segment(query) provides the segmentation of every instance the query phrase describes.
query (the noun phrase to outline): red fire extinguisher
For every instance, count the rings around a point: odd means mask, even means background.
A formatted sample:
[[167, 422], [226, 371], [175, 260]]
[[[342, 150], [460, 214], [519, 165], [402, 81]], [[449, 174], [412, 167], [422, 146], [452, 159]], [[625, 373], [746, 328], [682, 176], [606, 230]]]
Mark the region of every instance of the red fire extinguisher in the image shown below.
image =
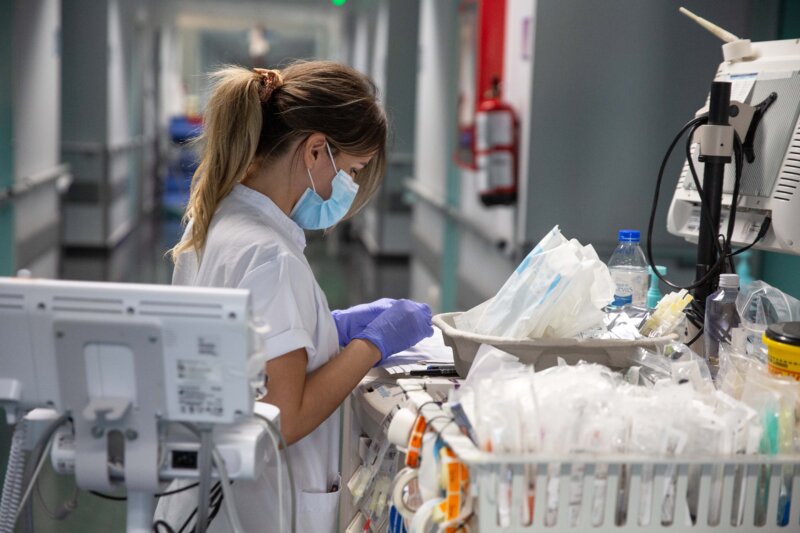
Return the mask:
[[517, 167], [517, 132], [518, 124], [516, 116], [510, 105], [500, 99], [499, 79], [494, 78], [493, 87], [487, 94], [488, 98], [479, 104], [475, 119], [475, 148], [480, 199], [485, 206], [514, 204], [517, 199], [518, 190]]

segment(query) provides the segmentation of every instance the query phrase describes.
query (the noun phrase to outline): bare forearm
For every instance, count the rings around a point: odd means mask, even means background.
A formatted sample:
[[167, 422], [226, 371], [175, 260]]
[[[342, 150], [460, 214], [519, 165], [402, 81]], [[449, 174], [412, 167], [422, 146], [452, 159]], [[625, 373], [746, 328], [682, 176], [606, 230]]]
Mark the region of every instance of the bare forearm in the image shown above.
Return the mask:
[[306, 375], [302, 389], [302, 394], [297, 397], [295, 401], [284, 401], [270, 393], [264, 400], [275, 404], [282, 410], [281, 423], [282, 431], [286, 440], [290, 444], [299, 440], [310, 433], [329, 417], [363, 378], [366, 374], [380, 359], [380, 351], [371, 343], [357, 338], [328, 362], [311, 373]]

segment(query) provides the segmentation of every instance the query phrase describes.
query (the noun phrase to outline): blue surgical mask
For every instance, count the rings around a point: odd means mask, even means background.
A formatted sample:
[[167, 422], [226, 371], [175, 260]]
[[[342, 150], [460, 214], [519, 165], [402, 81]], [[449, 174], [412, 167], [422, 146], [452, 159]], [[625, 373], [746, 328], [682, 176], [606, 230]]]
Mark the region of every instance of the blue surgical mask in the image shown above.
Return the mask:
[[302, 228], [310, 230], [327, 229], [341, 221], [350, 209], [354, 200], [359, 187], [354, 181], [350, 175], [343, 170], [337, 170], [330, 148], [326, 142], [326, 147], [335, 172], [337, 172], [332, 182], [332, 194], [328, 200], [324, 200], [317, 194], [312, 176], [309, 169], [307, 169], [309, 178], [311, 182], [311, 188], [308, 187], [290, 213], [290, 218]]

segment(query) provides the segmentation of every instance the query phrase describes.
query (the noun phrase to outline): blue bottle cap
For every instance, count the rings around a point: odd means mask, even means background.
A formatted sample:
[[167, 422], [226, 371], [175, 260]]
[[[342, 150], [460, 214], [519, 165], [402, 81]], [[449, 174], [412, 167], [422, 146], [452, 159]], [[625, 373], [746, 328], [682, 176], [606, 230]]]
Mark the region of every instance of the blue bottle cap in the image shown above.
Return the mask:
[[618, 234], [618, 238], [619, 242], [636, 242], [636, 243], [640, 242], [640, 232], [637, 230], [619, 230]]

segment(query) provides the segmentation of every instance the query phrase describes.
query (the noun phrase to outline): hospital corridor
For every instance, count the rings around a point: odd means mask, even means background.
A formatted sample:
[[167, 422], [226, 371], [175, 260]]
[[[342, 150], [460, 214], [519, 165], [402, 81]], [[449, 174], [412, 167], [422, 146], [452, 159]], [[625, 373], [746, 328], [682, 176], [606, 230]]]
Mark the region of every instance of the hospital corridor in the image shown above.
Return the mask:
[[663, 531], [769, 533], [800, 532], [800, 1], [782, 0], [0, 0], [0, 533], [478, 533]]

